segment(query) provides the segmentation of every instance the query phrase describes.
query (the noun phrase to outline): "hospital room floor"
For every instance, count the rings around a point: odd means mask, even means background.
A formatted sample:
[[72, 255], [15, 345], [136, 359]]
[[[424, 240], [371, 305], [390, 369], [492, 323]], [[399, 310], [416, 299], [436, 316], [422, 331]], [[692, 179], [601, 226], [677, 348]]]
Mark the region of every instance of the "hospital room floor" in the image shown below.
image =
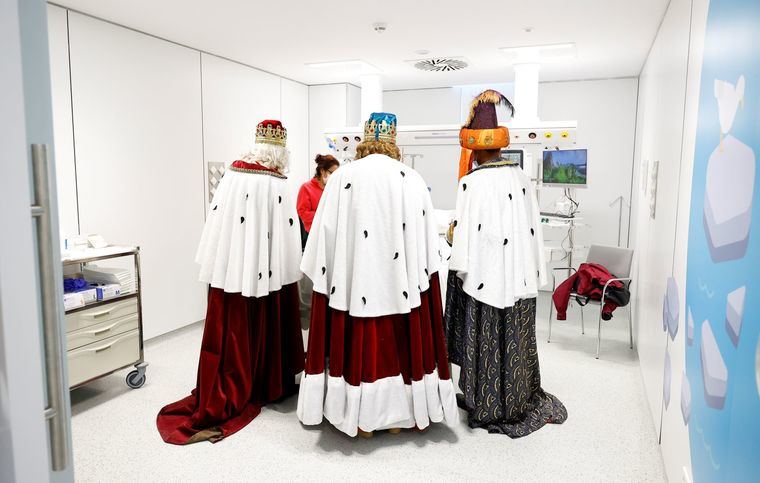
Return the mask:
[[[603, 324], [602, 358], [595, 360], [596, 327], [581, 335], [577, 308], [568, 310], [568, 321], [554, 324], [552, 344], [546, 343], [549, 296], [541, 295], [536, 322], [543, 389], [557, 396], [566, 406], [570, 417], [563, 425], [548, 425], [530, 436], [516, 440], [467, 427], [465, 413], [460, 411], [462, 422], [454, 428], [435, 423], [423, 434], [406, 431], [396, 436], [383, 431], [370, 439], [349, 438], [327, 423], [314, 427], [303, 427], [295, 416], [296, 397], [265, 407], [260, 415], [240, 432], [216, 444], [202, 443], [182, 447], [163, 443], [155, 427], [155, 417], [160, 408], [189, 394], [195, 382], [202, 327], [200, 323], [146, 343], [145, 358], [149, 362], [147, 384], [138, 390], [131, 390], [124, 384], [125, 371], [104, 378], [72, 392], [72, 422], [76, 481], [234, 481], [307, 479], [313, 481], [373, 480], [504, 481], [665, 481], [664, 468], [645, 394], [636, 353], [628, 348], [627, 320], [622, 312], [611, 322]], [[589, 306], [586, 319], [591, 321], [593, 308]]]

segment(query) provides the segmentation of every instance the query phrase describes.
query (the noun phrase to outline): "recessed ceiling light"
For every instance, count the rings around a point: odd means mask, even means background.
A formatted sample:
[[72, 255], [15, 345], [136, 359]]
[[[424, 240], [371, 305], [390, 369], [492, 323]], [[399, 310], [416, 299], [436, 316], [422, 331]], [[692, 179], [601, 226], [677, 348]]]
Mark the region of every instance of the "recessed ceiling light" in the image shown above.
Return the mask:
[[533, 27], [528, 26], [523, 28], [524, 32], [529, 33], [531, 33], [533, 31]]
[[416, 50], [413, 52], [417, 55], [427, 55], [431, 52], [429, 50], [423, 49], [419, 49], [421, 50]]
[[575, 43], [561, 43], [555, 44], [530, 46], [508, 47], [498, 49], [514, 62], [536, 62], [554, 60], [571, 59], [576, 57], [576, 47]]
[[346, 73], [364, 74], [367, 73], [379, 73], [380, 69], [362, 60], [355, 59], [353, 60], [329, 61], [323, 62], [307, 63], [306, 65], [313, 68], [324, 70], [330, 70], [335, 72]]

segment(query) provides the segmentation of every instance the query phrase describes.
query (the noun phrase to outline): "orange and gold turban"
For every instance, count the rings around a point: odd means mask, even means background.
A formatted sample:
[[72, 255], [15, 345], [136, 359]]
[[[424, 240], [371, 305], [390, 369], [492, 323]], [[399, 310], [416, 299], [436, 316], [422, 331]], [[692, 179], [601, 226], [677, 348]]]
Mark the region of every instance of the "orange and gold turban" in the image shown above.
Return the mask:
[[486, 90], [476, 97], [471, 104], [470, 114], [466, 123], [460, 131], [459, 139], [462, 148], [459, 166], [459, 179], [467, 174], [473, 166], [474, 151], [505, 148], [510, 144], [509, 130], [505, 127], [499, 126], [496, 114], [496, 105], [504, 105], [514, 114], [514, 108], [507, 98], [495, 90]]

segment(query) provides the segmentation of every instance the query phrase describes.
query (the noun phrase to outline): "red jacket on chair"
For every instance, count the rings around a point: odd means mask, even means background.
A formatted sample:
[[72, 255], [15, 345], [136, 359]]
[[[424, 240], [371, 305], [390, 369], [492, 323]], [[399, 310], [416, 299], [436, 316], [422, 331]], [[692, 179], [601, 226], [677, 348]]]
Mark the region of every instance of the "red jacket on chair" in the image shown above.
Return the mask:
[[[557, 320], [565, 320], [567, 307], [572, 293], [595, 300], [601, 300], [603, 288], [609, 279], [616, 278], [604, 266], [593, 263], [582, 263], [578, 270], [556, 288], [552, 297], [557, 311]], [[608, 298], [611, 294], [609, 289], [624, 289], [625, 285], [618, 280], [609, 284], [605, 299], [605, 303], [601, 313], [604, 320], [609, 320], [614, 310], [621, 304]]]

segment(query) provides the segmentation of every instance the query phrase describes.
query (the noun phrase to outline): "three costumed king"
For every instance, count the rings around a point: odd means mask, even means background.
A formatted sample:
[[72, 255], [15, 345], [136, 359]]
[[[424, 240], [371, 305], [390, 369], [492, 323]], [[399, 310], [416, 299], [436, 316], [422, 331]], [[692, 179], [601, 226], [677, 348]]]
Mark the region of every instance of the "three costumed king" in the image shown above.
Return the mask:
[[[296, 415], [304, 425], [317, 425], [325, 419], [350, 437], [379, 430], [424, 429], [435, 422], [458, 423], [457, 399], [448, 361], [460, 366], [460, 405], [468, 412], [468, 425], [515, 437], [527, 435], [548, 423], [563, 423], [568, 413], [559, 400], [541, 388], [535, 332], [536, 296], [546, 277], [538, 204], [531, 183], [517, 164], [500, 159], [500, 148], [509, 146], [509, 131], [497, 124], [496, 105], [513, 106], [497, 91], [486, 91], [474, 100], [469, 119], [459, 134], [462, 151], [455, 217], [448, 234], [452, 249], [448, 274], [445, 322], [440, 298], [438, 233], [428, 186], [417, 172], [400, 162], [400, 151], [396, 144], [396, 117], [388, 113], [373, 113], [365, 125], [363, 142], [357, 146], [356, 160], [341, 167], [329, 179], [315, 216], [302, 261], [299, 223], [283, 172], [287, 165], [286, 130], [277, 120], [259, 123], [254, 151], [231, 164], [212, 201], [196, 258], [201, 267], [200, 279], [209, 284], [208, 305], [196, 386], [189, 396], [163, 408], [157, 418], [158, 429], [166, 443], [185, 444], [205, 440], [215, 442], [238, 431], [259, 414], [263, 405], [296, 392], [294, 377], [302, 372]], [[304, 361], [297, 284], [302, 271], [314, 282], [308, 350]]]

